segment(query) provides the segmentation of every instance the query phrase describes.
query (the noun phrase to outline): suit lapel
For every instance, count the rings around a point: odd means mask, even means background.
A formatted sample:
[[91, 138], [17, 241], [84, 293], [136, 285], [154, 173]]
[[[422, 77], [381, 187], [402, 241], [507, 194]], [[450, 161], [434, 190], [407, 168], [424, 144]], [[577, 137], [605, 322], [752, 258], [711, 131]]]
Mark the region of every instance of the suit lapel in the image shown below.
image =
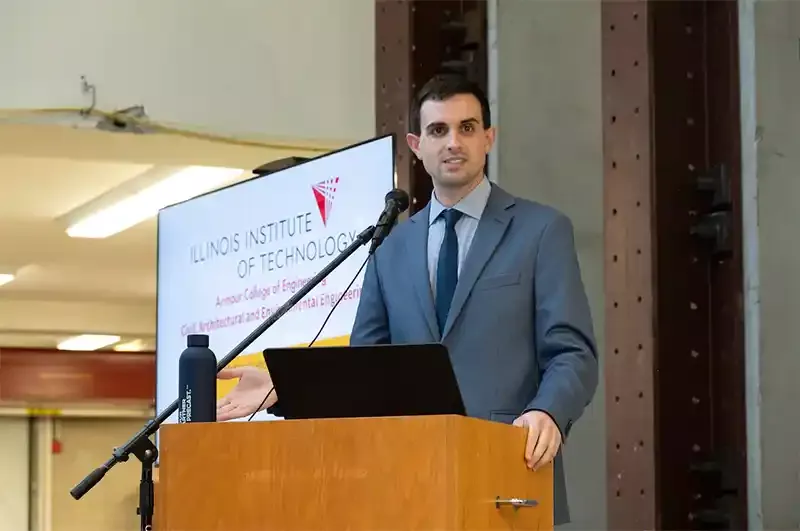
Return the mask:
[[410, 218], [410, 235], [406, 242], [409, 271], [408, 272], [424, 316], [433, 338], [439, 341], [439, 333], [430, 281], [430, 275], [428, 267], [428, 236], [430, 204], [416, 215]]
[[443, 332], [442, 337], [446, 337], [463, 308], [466, 301], [482, 271], [501, 241], [513, 216], [510, 209], [514, 204], [514, 197], [493, 184], [490, 196], [462, 268]]

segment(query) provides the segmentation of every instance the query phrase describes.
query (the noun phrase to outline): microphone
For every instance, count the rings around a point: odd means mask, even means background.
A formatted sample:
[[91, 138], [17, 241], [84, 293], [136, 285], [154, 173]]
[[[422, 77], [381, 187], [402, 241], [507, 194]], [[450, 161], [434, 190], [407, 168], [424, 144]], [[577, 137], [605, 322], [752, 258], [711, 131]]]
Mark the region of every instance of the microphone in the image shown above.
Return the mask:
[[187, 336], [187, 347], [181, 354], [179, 360], [179, 405], [178, 423], [203, 422], [216, 422], [216, 408], [217, 360], [215, 354], [209, 347], [209, 335], [191, 334]]
[[393, 189], [385, 195], [385, 207], [378, 220], [369, 251], [371, 256], [389, 234], [399, 215], [401, 213], [408, 209], [410, 201], [407, 193], [400, 189]]

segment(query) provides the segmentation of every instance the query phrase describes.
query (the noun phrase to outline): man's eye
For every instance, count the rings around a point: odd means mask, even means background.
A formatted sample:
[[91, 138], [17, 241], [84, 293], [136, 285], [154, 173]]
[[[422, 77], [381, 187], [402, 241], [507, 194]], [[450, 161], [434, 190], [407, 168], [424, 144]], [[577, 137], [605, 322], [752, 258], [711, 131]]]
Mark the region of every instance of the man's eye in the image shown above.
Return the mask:
[[445, 128], [443, 127], [435, 127], [433, 130], [433, 134], [439, 136], [437, 135], [441, 135], [445, 133]]
[[469, 132], [473, 132], [474, 130], [474, 125], [472, 124], [465, 124], [464, 127], [464, 131]]

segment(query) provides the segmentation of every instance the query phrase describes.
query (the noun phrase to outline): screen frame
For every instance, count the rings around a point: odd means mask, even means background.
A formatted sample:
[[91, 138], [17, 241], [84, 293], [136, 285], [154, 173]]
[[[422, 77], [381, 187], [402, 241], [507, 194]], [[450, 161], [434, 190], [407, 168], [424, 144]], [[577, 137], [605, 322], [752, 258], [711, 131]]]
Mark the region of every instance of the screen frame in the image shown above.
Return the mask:
[[[266, 178], [273, 178], [297, 167], [305, 165], [370, 144], [391, 138], [392, 164], [392, 187], [397, 186], [396, 178], [397, 166], [397, 136], [394, 132], [369, 138], [363, 141], [326, 152], [319, 156], [305, 160], [293, 165], [268, 174], [260, 175], [253, 170], [253, 177], [210, 191], [160, 209], [157, 215], [156, 264], [156, 312], [155, 317], [156, 327], [154, 355], [155, 362], [154, 395], [153, 403], [155, 415], [160, 415], [161, 409], [158, 399], [159, 377], [158, 363], [159, 327], [160, 289], [159, 291], [160, 277], [161, 225], [162, 213], [206, 196], [217, 194], [254, 181]], [[158, 438], [158, 432], [154, 435]]]

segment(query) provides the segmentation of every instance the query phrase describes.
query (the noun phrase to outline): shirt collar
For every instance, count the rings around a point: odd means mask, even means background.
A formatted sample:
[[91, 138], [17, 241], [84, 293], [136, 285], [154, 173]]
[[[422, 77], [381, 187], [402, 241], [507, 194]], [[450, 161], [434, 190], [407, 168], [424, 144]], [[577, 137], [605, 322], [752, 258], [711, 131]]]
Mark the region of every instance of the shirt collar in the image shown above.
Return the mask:
[[[480, 183], [466, 196], [453, 206], [453, 208], [479, 221], [484, 210], [491, 192], [491, 184], [485, 176]], [[431, 197], [430, 206], [429, 224], [432, 224], [437, 219], [441, 212], [447, 208], [440, 203], [436, 197], [434, 192]]]

